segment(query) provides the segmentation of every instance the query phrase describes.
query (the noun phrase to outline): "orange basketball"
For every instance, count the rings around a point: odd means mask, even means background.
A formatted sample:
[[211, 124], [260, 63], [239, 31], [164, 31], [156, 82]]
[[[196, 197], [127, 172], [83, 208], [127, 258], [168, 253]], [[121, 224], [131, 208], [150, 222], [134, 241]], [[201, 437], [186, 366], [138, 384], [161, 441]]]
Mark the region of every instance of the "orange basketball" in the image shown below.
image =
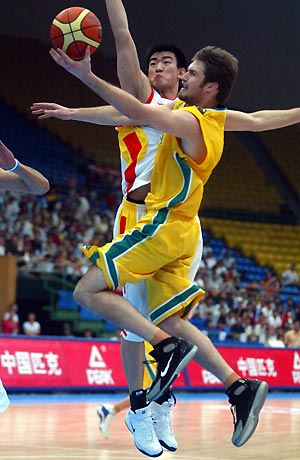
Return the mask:
[[75, 60], [81, 60], [84, 56], [87, 45], [90, 46], [90, 54], [94, 53], [100, 44], [102, 37], [102, 27], [100, 22], [96, 15], [86, 8], [78, 7], [70, 7], [57, 14], [51, 25], [50, 32], [50, 36], [53, 47], [62, 49], [69, 57]]

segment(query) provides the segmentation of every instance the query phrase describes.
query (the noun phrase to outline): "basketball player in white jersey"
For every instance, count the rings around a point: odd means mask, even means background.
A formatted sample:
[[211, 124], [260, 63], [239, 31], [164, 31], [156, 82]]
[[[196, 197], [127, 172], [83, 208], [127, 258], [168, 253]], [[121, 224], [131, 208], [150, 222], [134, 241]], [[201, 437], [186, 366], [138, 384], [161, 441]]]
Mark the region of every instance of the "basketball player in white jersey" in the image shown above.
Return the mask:
[[[106, 0], [106, 6], [116, 45], [118, 78], [122, 89], [133, 95], [142, 102], [152, 104], [165, 104], [177, 98], [180, 80], [186, 69], [186, 60], [181, 50], [170, 44], [158, 45], [149, 50], [147, 55], [148, 75], [145, 75], [141, 68], [135, 44], [129, 30], [127, 15], [121, 0]], [[137, 336], [128, 331], [123, 331], [121, 347], [123, 366], [126, 374], [130, 395], [131, 417], [135, 419], [135, 414], [143, 415], [146, 423], [136, 423], [134, 436], [137, 445], [143, 445], [142, 449], [145, 453], [153, 448], [152, 444], [157, 446], [154, 450], [157, 454], [160, 449], [159, 443], [168, 450], [173, 451], [177, 450], [177, 443], [173, 432], [170, 416], [174, 403], [169, 391], [145, 410], [147, 402], [145, 389], [150, 382], [145, 379], [143, 362], [145, 353], [143, 341]], [[115, 223], [115, 234], [123, 233], [126, 228], [130, 228], [145, 212], [144, 200], [149, 192], [155, 154], [159, 140], [160, 132], [152, 127], [124, 127], [119, 130], [119, 143], [121, 154], [122, 187], [124, 199], [119, 209]], [[146, 283], [143, 281], [137, 284], [126, 284], [125, 297], [145, 316], [149, 318], [149, 304], [146, 287]], [[100, 406], [97, 410], [105, 431], [105, 409]], [[199, 253], [197, 258], [200, 264], [202, 248], [202, 237], [199, 243]], [[121, 218], [128, 218], [126, 224], [122, 223]], [[195, 276], [198, 266], [196, 266], [191, 278]]]
[[[4, 143], [0, 140], [0, 191], [13, 191], [29, 193], [39, 195], [46, 193], [49, 189], [49, 182], [43, 175], [34, 169], [27, 166], [21, 163], [15, 158], [13, 153], [8, 149]], [[10, 402], [1, 379], [0, 380], [0, 413], [3, 413], [9, 406]]]
[[45, 194], [49, 189], [49, 182], [40, 172], [23, 164], [16, 159], [11, 151], [7, 147], [0, 139], [0, 191], [12, 191], [29, 193], [37, 195]]

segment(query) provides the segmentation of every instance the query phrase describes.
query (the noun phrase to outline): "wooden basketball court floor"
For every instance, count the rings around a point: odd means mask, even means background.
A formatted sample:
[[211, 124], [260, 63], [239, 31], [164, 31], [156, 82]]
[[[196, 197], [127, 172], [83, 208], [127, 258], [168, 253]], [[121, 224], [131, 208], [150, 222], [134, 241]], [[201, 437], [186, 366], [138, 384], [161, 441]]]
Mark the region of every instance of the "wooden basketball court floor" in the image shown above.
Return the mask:
[[[103, 439], [98, 429], [98, 418], [96, 414], [96, 406], [101, 402], [113, 402], [123, 398], [124, 394], [88, 395], [80, 394], [32, 395], [11, 395], [11, 405], [6, 412], [0, 415], [0, 459], [11, 460], [51, 460], [139, 460], [149, 458], [140, 453], [134, 446], [132, 437], [124, 424], [124, 412], [118, 414], [111, 428], [111, 434], [108, 440]], [[236, 448], [231, 444], [232, 426], [232, 418], [226, 396], [220, 393], [187, 395], [178, 393], [176, 407], [173, 414], [173, 423], [179, 446], [177, 452], [173, 453], [165, 451], [160, 458], [166, 460], [234, 460], [238, 459], [249, 460], [257, 459], [300, 460], [300, 393], [270, 393], [261, 415], [258, 427], [252, 438], [242, 448]]]

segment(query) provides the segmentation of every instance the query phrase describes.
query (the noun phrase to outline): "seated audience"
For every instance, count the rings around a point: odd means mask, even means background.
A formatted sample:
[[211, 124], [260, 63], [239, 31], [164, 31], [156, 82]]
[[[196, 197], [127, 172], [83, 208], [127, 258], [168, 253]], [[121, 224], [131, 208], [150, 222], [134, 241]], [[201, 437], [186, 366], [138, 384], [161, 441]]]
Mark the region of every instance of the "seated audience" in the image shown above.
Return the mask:
[[18, 306], [16, 303], [12, 303], [7, 312], [4, 315], [2, 319], [2, 333], [9, 334], [18, 334], [19, 332], [19, 316], [17, 312], [18, 312]]
[[286, 332], [284, 336], [284, 340], [286, 347], [291, 348], [299, 348], [300, 346], [300, 323], [299, 321], [295, 321], [292, 328]]
[[36, 320], [36, 316], [34, 312], [29, 312], [27, 318], [27, 322], [26, 320], [23, 324], [23, 331], [25, 335], [34, 336], [39, 335], [41, 332], [41, 327], [39, 322], [37, 321]]

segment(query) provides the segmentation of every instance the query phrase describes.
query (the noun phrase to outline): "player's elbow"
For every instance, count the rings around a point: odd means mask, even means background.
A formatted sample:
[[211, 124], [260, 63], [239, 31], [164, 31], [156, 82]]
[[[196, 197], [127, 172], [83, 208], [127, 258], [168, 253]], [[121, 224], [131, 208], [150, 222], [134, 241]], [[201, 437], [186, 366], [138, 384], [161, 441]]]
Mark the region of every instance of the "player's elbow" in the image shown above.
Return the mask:
[[32, 191], [33, 194], [38, 195], [43, 195], [47, 193], [50, 189], [50, 185], [48, 180], [45, 177]]
[[115, 40], [116, 45], [118, 48], [121, 47], [126, 48], [130, 45], [131, 45], [133, 40], [130, 33], [128, 28], [126, 27], [119, 27], [113, 31], [113, 33]]

